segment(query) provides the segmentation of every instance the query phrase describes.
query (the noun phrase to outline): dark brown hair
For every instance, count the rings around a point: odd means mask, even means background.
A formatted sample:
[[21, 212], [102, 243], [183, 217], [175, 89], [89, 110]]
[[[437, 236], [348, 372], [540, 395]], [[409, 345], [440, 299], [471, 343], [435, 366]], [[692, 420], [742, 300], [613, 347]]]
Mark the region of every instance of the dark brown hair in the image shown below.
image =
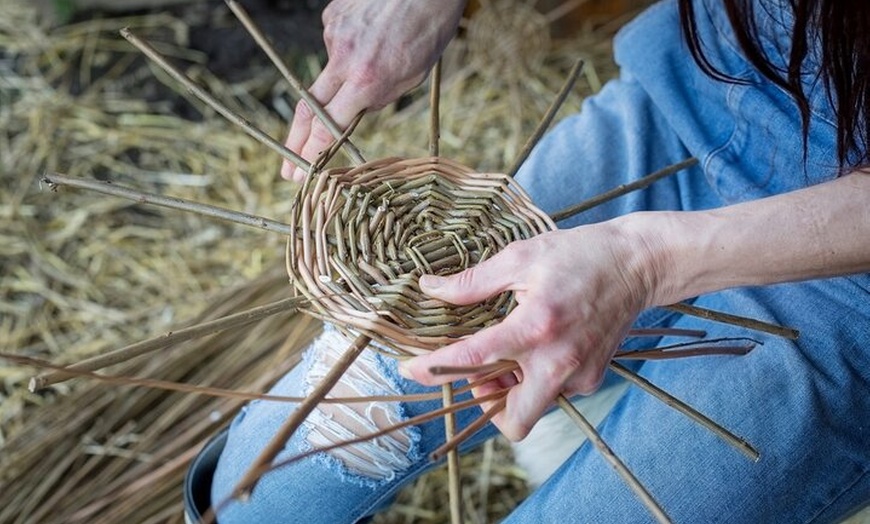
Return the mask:
[[[733, 27], [736, 38], [746, 57], [761, 74], [790, 94], [801, 114], [805, 149], [809, 131], [810, 105], [801, 81], [808, 77], [823, 82], [835, 113], [837, 128], [837, 157], [841, 167], [870, 164], [870, 42], [870, 2], [849, 0], [720, 0]], [[755, 9], [792, 9], [794, 22], [791, 38], [791, 52], [785, 67], [774, 64], [761, 47]], [[683, 33], [692, 55], [702, 70], [712, 77], [723, 81], [745, 83], [749, 81], [725, 74], [714, 66], [704, 54], [697, 30], [693, 0], [679, 0], [680, 16]], [[818, 47], [819, 66], [815, 70], [811, 70], [806, 58]]]

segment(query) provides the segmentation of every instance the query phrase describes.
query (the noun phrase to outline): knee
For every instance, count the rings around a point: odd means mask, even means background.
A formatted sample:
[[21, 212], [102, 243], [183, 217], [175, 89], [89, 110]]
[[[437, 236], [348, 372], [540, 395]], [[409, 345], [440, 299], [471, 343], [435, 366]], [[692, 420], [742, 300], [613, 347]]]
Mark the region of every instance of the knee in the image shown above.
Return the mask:
[[[342, 404], [321, 403], [303, 423], [303, 431], [307, 444], [313, 449], [328, 446], [382, 432], [405, 419], [401, 404], [397, 402], [377, 401], [373, 402]], [[374, 482], [391, 480], [395, 475], [409, 468], [417, 457], [416, 443], [419, 439], [415, 428], [407, 427], [387, 432], [375, 438], [333, 449], [327, 452], [327, 459], [334, 461], [349, 475], [357, 475], [363, 479]], [[377, 395], [398, 395], [402, 393], [399, 387], [389, 376], [383, 363], [373, 351], [365, 351], [344, 375], [330, 393], [330, 397], [353, 397]], [[305, 376], [304, 390], [306, 394], [316, 387], [351, 343], [337, 331], [329, 330], [320, 337], [311, 350], [309, 367]]]

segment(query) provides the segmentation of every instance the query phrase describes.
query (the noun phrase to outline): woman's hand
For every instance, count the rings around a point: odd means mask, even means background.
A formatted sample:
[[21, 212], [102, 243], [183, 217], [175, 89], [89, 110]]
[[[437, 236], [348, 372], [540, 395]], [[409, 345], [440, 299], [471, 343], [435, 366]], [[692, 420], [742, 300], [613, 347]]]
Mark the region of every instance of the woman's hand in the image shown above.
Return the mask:
[[492, 420], [509, 439], [522, 439], [558, 394], [590, 394], [599, 387], [609, 361], [640, 311], [652, 303], [656, 262], [649, 241], [621, 226], [625, 221], [618, 220], [569, 230], [550, 232], [528, 240], [515, 242], [492, 258], [470, 269], [446, 278], [423, 276], [420, 281], [422, 289], [431, 296], [456, 304], [470, 304], [507, 290], [514, 291], [518, 305], [501, 323], [437, 351], [402, 363], [401, 374], [427, 385], [437, 385], [461, 378], [456, 376], [435, 376], [428, 371], [434, 366], [477, 366], [503, 360], [516, 361], [519, 365], [515, 384], [491, 383], [476, 390], [474, 395], [481, 396], [512, 384], [505, 409]]
[[[310, 89], [311, 93], [324, 107], [342, 129], [346, 128], [357, 114], [365, 110], [382, 108], [422, 81], [455, 33], [466, 0], [429, 1], [425, 0], [333, 0], [323, 12], [324, 38], [329, 61]], [[304, 102], [299, 101], [285, 145], [311, 162], [333, 142], [334, 138]], [[304, 172], [285, 162], [281, 172], [283, 178], [300, 180], [305, 176]]]

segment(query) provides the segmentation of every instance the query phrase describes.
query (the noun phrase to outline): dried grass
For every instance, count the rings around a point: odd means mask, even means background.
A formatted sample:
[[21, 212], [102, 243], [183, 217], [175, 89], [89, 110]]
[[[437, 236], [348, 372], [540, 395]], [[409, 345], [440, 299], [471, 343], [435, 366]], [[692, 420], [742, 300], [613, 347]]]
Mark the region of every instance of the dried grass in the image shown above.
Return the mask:
[[[280, 219], [288, 215], [294, 186], [277, 180], [279, 159], [216, 115], [194, 103], [204, 117], [195, 121], [175, 116], [175, 103], [146, 80], [157, 73], [116, 32], [126, 25], [161, 43], [162, 52], [186, 61], [189, 74], [275, 137], [282, 135], [285, 123], [249, 93], [280, 93], [275, 72], [264, 71], [254, 80], [223, 86], [207, 72], [202, 54], [186, 49], [188, 29], [183, 21], [164, 14], [95, 20], [53, 29], [41, 25], [31, 4], [23, 0], [0, 0], [0, 211], [0, 335], [4, 350], [64, 362], [76, 361], [181, 326], [282, 298], [289, 292], [281, 268], [284, 241], [275, 235], [88, 193], [64, 190], [54, 195], [37, 182], [45, 170], [94, 177]], [[38, 395], [25, 390], [32, 369], [0, 366], [0, 522], [181, 522], [180, 482], [187, 464], [201, 442], [231, 416], [237, 402], [74, 381]], [[574, 41], [554, 43], [524, 79], [512, 79], [479, 67], [461, 40], [452, 45], [447, 56], [442, 94], [442, 155], [482, 170], [501, 171], [509, 167], [580, 53], [587, 59], [586, 75], [562, 112], [576, 111], [583, 93], [595, 91], [614, 70], [609, 60], [611, 28], [583, 31]], [[281, 315], [248, 328], [217, 335], [120, 366], [114, 372], [249, 390], [260, 389], [295, 360], [298, 351], [319, 327], [301, 315]], [[464, 505], [469, 522], [487, 522], [506, 514], [526, 493], [521, 473], [511, 465], [508, 446], [497, 440], [463, 460]], [[428, 111], [426, 99], [417, 92], [403, 109], [391, 108], [363, 119], [355, 140], [367, 157], [427, 155]], [[439, 470], [415, 482], [377, 522], [447, 522], [447, 473]], [[315, 57], [296, 60], [306, 77], [319, 71]]]

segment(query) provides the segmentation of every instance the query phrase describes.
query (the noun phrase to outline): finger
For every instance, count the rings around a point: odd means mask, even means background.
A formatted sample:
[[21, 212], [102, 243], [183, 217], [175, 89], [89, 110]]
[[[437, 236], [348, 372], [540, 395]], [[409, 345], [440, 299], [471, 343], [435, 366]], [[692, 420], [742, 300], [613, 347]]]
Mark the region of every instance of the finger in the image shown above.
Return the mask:
[[517, 441], [525, 438], [539, 419], [547, 410], [561, 391], [563, 381], [553, 377], [552, 373], [543, 367], [533, 365], [523, 366], [524, 380], [510, 390], [505, 410], [493, 418], [493, 422], [510, 441]]
[[[332, 117], [339, 129], [343, 130], [347, 128], [358, 114], [369, 106], [369, 100], [349, 83], [344, 83], [335, 95], [323, 109]], [[314, 160], [334, 142], [335, 138], [329, 130], [325, 123], [318, 118], [313, 118], [310, 125], [309, 134], [306, 142], [303, 146], [300, 154], [305, 158]]]
[[521, 249], [508, 247], [490, 259], [484, 261], [473, 267], [450, 276], [422, 275], [419, 282], [422, 291], [431, 296], [453, 304], [470, 304], [484, 300], [499, 293], [509, 290], [518, 290], [518, 285], [522, 280], [524, 273], [521, 262], [523, 258]]
[[[284, 145], [310, 162], [315, 159], [306, 157], [302, 152], [311, 132], [311, 126], [315, 116], [314, 111], [304, 100], [300, 100], [296, 106], [286, 141]], [[309, 89], [309, 93], [322, 105], [327, 104], [339, 90], [342, 84], [340, 76], [334, 73], [328, 64]], [[286, 160], [282, 165], [281, 176], [286, 179], [301, 180], [305, 173]]]
[[466, 377], [447, 374], [432, 374], [431, 369], [439, 367], [475, 367], [503, 360], [515, 360], [515, 356], [521, 353], [525, 346], [525, 341], [522, 335], [522, 314], [516, 315], [518, 309], [501, 323], [487, 328], [470, 337], [430, 353], [401, 362], [399, 368], [403, 376], [425, 385], [438, 385], [454, 381]]

